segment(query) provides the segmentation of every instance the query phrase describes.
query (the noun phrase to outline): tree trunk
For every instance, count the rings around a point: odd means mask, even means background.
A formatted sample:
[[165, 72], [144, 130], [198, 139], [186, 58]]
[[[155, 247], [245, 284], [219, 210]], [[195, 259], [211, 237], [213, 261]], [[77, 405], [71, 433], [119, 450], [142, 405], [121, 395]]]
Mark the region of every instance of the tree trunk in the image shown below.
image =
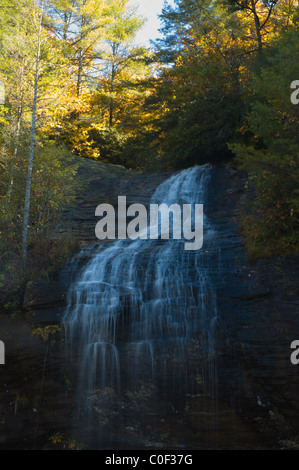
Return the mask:
[[81, 93], [82, 82], [83, 74], [84, 54], [84, 46], [83, 41], [85, 33], [84, 29], [86, 25], [86, 19], [84, 15], [82, 15], [81, 18], [81, 23], [80, 38], [79, 42], [80, 46], [78, 60], [78, 65], [77, 86], [77, 96], [79, 97]]
[[9, 181], [9, 185], [6, 197], [6, 206], [9, 205], [13, 187], [14, 185], [14, 177], [19, 145], [21, 129], [21, 125], [23, 112], [23, 104], [24, 92], [23, 88], [24, 66], [24, 57], [22, 63], [22, 67], [20, 73], [20, 103], [18, 108], [17, 119], [15, 138], [14, 147], [13, 158]]
[[81, 85], [82, 79], [83, 65], [82, 54], [82, 50], [80, 47], [80, 50], [78, 60], [78, 68], [77, 85], [77, 96], [79, 97], [81, 93]]
[[114, 105], [114, 101], [112, 96], [110, 99], [109, 119], [109, 127], [112, 128], [113, 126], [113, 117]]
[[110, 84], [110, 95], [111, 93], [110, 101], [109, 120], [109, 127], [111, 128], [113, 127], [114, 109], [114, 100], [113, 96], [114, 90], [114, 85], [116, 74], [116, 68], [114, 62], [115, 51], [115, 47], [113, 44], [113, 49], [112, 66]]
[[28, 234], [29, 224], [30, 206], [31, 192], [32, 174], [33, 168], [34, 148], [35, 144], [36, 124], [36, 117], [37, 101], [38, 87], [40, 64], [41, 41], [42, 25], [44, 4], [44, 0], [42, 0], [41, 7], [39, 26], [38, 37], [38, 42], [36, 62], [36, 66], [34, 88], [34, 94], [32, 114], [32, 119], [31, 136], [29, 158], [27, 176], [26, 190], [24, 210], [23, 231], [22, 243], [23, 261], [23, 265], [25, 269], [27, 263], [28, 243]]
[[256, 6], [254, 0], [251, 0], [251, 5], [252, 11], [254, 15], [255, 26], [257, 39], [258, 45], [258, 54], [261, 56], [263, 52], [263, 46], [261, 34], [261, 27], [259, 17], [256, 10]]
[[67, 44], [68, 34], [68, 18], [69, 20], [68, 13], [66, 12], [64, 13], [64, 17], [63, 34], [63, 38], [65, 45]]
[[22, 104], [21, 104], [18, 110], [18, 114], [15, 138], [15, 142], [12, 165], [10, 173], [9, 185], [6, 197], [6, 205], [8, 206], [10, 202], [12, 191], [14, 184], [14, 177], [17, 158], [19, 146], [20, 136], [21, 125], [22, 115]]

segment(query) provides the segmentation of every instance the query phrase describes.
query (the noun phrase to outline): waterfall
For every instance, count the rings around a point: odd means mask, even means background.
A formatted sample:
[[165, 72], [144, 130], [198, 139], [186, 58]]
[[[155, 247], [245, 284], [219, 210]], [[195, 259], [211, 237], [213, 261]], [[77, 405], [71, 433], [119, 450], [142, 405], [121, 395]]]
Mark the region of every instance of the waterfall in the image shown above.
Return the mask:
[[[167, 400], [178, 413], [185, 406], [184, 397], [188, 393], [198, 393], [201, 397], [202, 406], [212, 414], [216, 411], [217, 377], [214, 340], [217, 321], [217, 301], [209, 270], [210, 251], [213, 247], [213, 226], [204, 214], [204, 238], [203, 247], [197, 251], [184, 250], [184, 240], [171, 239], [165, 240], [118, 240], [98, 245], [91, 259], [70, 287], [67, 307], [64, 319], [66, 334], [66, 342], [70, 356], [75, 354], [78, 365], [78, 422], [86, 420], [86, 426], [95, 426], [94, 414], [98, 413], [97, 426], [104, 429], [103, 434], [112, 427], [128, 426], [128, 411], [125, 407], [124, 396], [133, 396], [142, 386], [153, 395], [152, 407], [155, 411], [155, 400]], [[172, 176], [158, 187], [151, 198], [150, 204], [201, 204], [205, 205], [212, 167], [205, 165], [184, 170]], [[110, 414], [104, 412], [110, 399]], [[117, 417], [111, 425], [112, 415]]]

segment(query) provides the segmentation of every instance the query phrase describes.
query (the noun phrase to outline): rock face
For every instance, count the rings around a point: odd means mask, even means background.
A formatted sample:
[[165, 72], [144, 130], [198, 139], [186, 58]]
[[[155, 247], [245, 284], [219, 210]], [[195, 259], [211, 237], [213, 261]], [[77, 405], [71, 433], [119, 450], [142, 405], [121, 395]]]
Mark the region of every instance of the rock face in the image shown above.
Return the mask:
[[[73, 207], [66, 211], [61, 222], [60, 233], [70, 232], [85, 250], [77, 254], [64, 269], [59, 282], [29, 281], [26, 286], [23, 305], [24, 310], [21, 316], [10, 317], [0, 312], [0, 340], [5, 343], [5, 365], [0, 367], [0, 450], [39, 449], [73, 448], [74, 443], [67, 443], [72, 436], [73, 415], [76, 404], [75, 385], [68, 376], [69, 366], [65, 353], [64, 334], [54, 344], [45, 342], [33, 333], [38, 330], [57, 325], [62, 328], [61, 322], [65, 309], [65, 302], [68, 285], [74, 273], [87, 263], [92, 253], [92, 247], [96, 242], [94, 229], [96, 224], [95, 209], [101, 203], [116, 203], [118, 195], [127, 195], [129, 203], [134, 201], [138, 194], [138, 202], [146, 201], [154, 189], [168, 175], [141, 175], [123, 168], [82, 159], [78, 174], [77, 198]], [[60, 433], [63, 439], [56, 441], [50, 438]]]
[[224, 376], [223, 385], [236, 407], [238, 415], [248, 422], [260, 437], [260, 441], [275, 448], [292, 449], [298, 448], [299, 422], [299, 405], [298, 394], [299, 380], [298, 367], [290, 362], [291, 342], [299, 337], [298, 306], [298, 294], [299, 264], [297, 255], [260, 260], [254, 265], [249, 264], [242, 242], [239, 225], [241, 205], [245, 196], [244, 187], [244, 176], [229, 166], [216, 169], [214, 183], [208, 209], [219, 230], [226, 238], [226, 247], [222, 253], [222, 263], [227, 269], [223, 281], [223, 287], [218, 289], [219, 323], [219, 338], [223, 337], [223, 343], [219, 342], [220, 362]]
[[118, 201], [118, 196], [126, 196], [128, 205], [137, 202], [143, 204], [147, 204], [154, 188], [170, 175], [166, 173], [158, 174], [145, 175], [116, 166], [112, 165], [105, 165], [101, 163], [83, 159], [78, 171], [77, 177], [78, 181], [77, 197], [76, 202], [65, 214], [61, 227], [63, 231], [71, 231], [73, 237], [78, 239], [82, 247], [97, 243], [95, 236], [95, 226], [98, 219], [95, 216], [96, 207], [100, 204], [107, 203], [116, 206]]
[[23, 307], [25, 310], [42, 309], [50, 308], [54, 306], [60, 306], [65, 305], [66, 286], [58, 282], [34, 281], [29, 281], [26, 286], [24, 297]]
[[[124, 448], [179, 449], [182, 443], [197, 449], [299, 449], [299, 401], [298, 397], [299, 369], [290, 362], [290, 343], [299, 337], [298, 307], [299, 303], [298, 281], [299, 269], [298, 257], [293, 256], [272, 260], [261, 260], [253, 266], [248, 262], [239, 230], [240, 206], [244, 193], [245, 176], [230, 165], [214, 168], [206, 211], [217, 228], [218, 236], [223, 238], [221, 256], [211, 261], [211, 272], [217, 268], [217, 263], [222, 262], [223, 280], [218, 280], [217, 293], [219, 317], [217, 321], [217, 377], [221, 398], [214, 421], [215, 429], [209, 429], [210, 417], [202, 412], [203, 397], [201, 391], [205, 385], [202, 377], [194, 377], [198, 389], [188, 395], [184, 408], [178, 412], [170, 406], [159, 416], [164, 405], [158, 401], [154, 410], [148, 402], [149, 388], [140, 390], [119, 403], [110, 390], [105, 390], [103, 396], [95, 390], [92, 403], [99, 420], [117, 421], [121, 409], [127, 418], [122, 425]], [[152, 190], [169, 175], [141, 175], [118, 168], [113, 168], [87, 161], [82, 164], [79, 175], [81, 187], [76, 204], [65, 216], [63, 230], [71, 229], [86, 250], [75, 257], [63, 273], [59, 282], [30, 281], [27, 285], [24, 300], [24, 314], [19, 318], [0, 317], [0, 338], [6, 345], [6, 364], [0, 368], [0, 449], [55, 449], [57, 445], [67, 449], [72, 435], [74, 412], [76, 405], [75, 381], [65, 353], [63, 332], [56, 344], [46, 343], [32, 335], [33, 329], [55, 324], [60, 326], [71, 275], [87, 263], [92, 253], [92, 245], [96, 242], [94, 234], [95, 220], [94, 212], [97, 205], [104, 202], [116, 204], [118, 195], [126, 195], [128, 203], [137, 202], [147, 205]], [[103, 410], [103, 400], [115, 402], [117, 406]], [[54, 444], [56, 433], [61, 434], [60, 444]]]
[[67, 285], [59, 282], [33, 281], [29, 281], [26, 286], [24, 297], [23, 307], [26, 312], [26, 318], [34, 323], [42, 324], [45, 323], [56, 323], [62, 320], [62, 316], [65, 308], [66, 303]]

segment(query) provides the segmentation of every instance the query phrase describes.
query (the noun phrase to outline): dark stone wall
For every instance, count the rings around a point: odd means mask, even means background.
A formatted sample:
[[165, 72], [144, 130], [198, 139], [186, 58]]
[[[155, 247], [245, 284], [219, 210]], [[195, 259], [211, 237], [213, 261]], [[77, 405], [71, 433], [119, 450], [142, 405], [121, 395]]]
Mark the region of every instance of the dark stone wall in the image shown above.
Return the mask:
[[[211, 273], [217, 293], [218, 311], [216, 343], [217, 381], [219, 400], [212, 431], [210, 418], [202, 412], [202, 401], [198, 392], [201, 388], [200, 378], [193, 377], [199, 388], [188, 395], [183, 412], [179, 417], [169, 408], [155, 428], [148, 422], [142, 423], [142, 414], [149, 411], [148, 390], [140, 390], [129, 396], [122, 407], [136, 419], [123, 427], [124, 446], [144, 446], [147, 441], [152, 448], [169, 448], [187, 441], [193, 448], [274, 449], [299, 449], [299, 402], [298, 395], [299, 369], [290, 362], [290, 343], [299, 338], [298, 305], [299, 301], [298, 282], [299, 275], [298, 257], [294, 256], [258, 261], [254, 266], [249, 263], [240, 233], [240, 205], [247, 196], [244, 190], [245, 176], [230, 164], [214, 167], [205, 211], [217, 230], [218, 255], [211, 253]], [[67, 362], [63, 331], [54, 344], [46, 343], [32, 334], [34, 329], [51, 325], [61, 326], [68, 286], [74, 273], [87, 262], [92, 253], [92, 245], [96, 242], [94, 233], [95, 223], [94, 211], [97, 205], [104, 202], [115, 204], [118, 195], [127, 195], [128, 203], [137, 202], [147, 204], [153, 191], [168, 175], [141, 175], [118, 168], [113, 173], [107, 168], [88, 161], [82, 165], [79, 175], [82, 185], [75, 205], [66, 215], [64, 222], [66, 229], [71, 228], [85, 250], [76, 256], [61, 274], [60, 280], [51, 283], [29, 282], [26, 289], [23, 314], [18, 317], [0, 316], [0, 338], [6, 345], [6, 365], [0, 367], [0, 449], [48, 449], [53, 445], [48, 438], [60, 431], [66, 438], [71, 436], [75, 406], [75, 384]], [[160, 414], [165, 402], [157, 402], [157, 410]], [[190, 360], [190, 376], [196, 373]]]

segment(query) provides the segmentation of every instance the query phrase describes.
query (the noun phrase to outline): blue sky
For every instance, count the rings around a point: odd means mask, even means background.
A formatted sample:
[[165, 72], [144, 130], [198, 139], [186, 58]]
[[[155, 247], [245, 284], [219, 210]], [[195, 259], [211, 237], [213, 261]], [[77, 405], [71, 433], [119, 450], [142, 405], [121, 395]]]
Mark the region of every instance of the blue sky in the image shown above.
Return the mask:
[[[136, 42], [143, 45], [149, 45], [150, 39], [156, 39], [159, 35], [158, 30], [160, 27], [160, 22], [158, 16], [162, 11], [164, 3], [164, 0], [134, 0], [134, 4], [139, 6], [138, 10], [142, 16], [146, 17], [147, 21], [144, 27], [140, 31], [137, 35]], [[173, 4], [173, 0], [168, 0], [167, 3]]]

